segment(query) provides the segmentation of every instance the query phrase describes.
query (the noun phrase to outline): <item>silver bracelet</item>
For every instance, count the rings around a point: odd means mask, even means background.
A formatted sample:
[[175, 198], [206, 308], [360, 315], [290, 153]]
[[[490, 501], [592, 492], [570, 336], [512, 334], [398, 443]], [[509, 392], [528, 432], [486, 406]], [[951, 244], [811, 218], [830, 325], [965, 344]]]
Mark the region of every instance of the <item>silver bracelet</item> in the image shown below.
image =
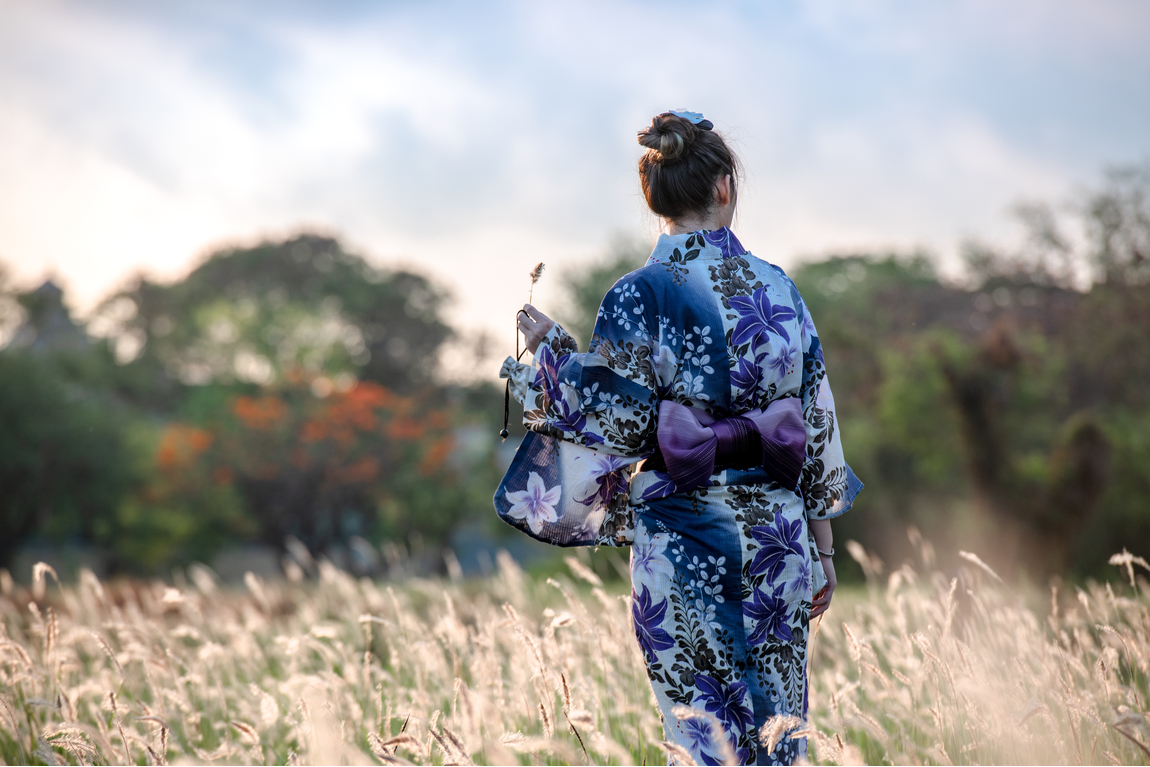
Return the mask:
[[833, 558], [835, 551], [832, 545], [830, 552], [826, 552], [820, 549], [816, 545], [816, 551], [823, 557], [829, 558]]

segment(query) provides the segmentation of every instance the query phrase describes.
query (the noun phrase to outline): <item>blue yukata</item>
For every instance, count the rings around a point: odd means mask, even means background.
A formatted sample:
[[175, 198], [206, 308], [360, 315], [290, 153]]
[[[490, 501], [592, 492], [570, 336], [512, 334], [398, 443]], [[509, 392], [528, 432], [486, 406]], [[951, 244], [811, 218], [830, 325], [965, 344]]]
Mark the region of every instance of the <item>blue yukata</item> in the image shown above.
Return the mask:
[[[783, 739], [771, 753], [759, 742], [759, 730], [772, 715], [806, 716], [806, 653], [812, 596], [826, 582], [807, 520], [833, 518], [847, 511], [862, 486], [845, 462], [817, 331], [796, 288], [782, 270], [749, 254], [729, 229], [661, 236], [644, 266], [620, 279], [602, 301], [589, 351], [580, 354], [572, 337], [556, 325], [541, 342], [530, 366], [508, 358], [501, 373], [524, 408], [526, 435], [494, 499], [502, 519], [536, 538], [561, 546], [631, 545], [632, 619], [669, 740], [684, 746], [698, 764], [718, 764], [726, 753], [745, 763], [790, 763], [806, 753], [803, 739]], [[698, 487], [679, 489], [657, 453], [660, 405], [666, 399], [716, 418], [735, 416], [786, 400], [806, 432], [805, 457], [799, 431], [797, 485], [785, 486], [765, 466], [721, 467]], [[683, 706], [696, 715], [679, 719]]]

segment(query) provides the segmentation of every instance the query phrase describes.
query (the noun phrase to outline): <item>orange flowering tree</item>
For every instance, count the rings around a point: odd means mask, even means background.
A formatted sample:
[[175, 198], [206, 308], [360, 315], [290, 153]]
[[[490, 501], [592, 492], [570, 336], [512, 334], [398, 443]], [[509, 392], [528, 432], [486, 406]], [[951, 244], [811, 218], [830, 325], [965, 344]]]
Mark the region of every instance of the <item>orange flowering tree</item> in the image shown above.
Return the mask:
[[148, 489], [150, 506], [177, 498], [203, 509], [210, 499], [220, 509], [239, 502], [246, 524], [220, 519], [233, 535], [255, 537], [279, 547], [290, 534], [316, 552], [350, 536], [406, 538], [415, 531], [429, 541], [443, 540], [455, 522], [486, 500], [494, 479], [492, 466], [464, 473], [452, 461], [454, 427], [461, 418], [457, 412], [432, 403], [430, 396], [401, 396], [376, 383], [361, 381], [318, 397], [306, 380], [297, 377], [286, 385], [227, 397], [198, 428], [183, 424], [168, 425], [155, 452], [158, 480]]

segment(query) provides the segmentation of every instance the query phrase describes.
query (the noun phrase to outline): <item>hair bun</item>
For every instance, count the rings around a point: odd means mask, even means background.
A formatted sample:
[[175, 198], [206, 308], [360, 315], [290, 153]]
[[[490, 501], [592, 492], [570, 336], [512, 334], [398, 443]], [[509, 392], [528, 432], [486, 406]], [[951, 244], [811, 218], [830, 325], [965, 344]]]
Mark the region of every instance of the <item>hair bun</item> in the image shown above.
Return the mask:
[[737, 160], [711, 122], [698, 113], [679, 110], [656, 115], [648, 127], [637, 133], [638, 143], [648, 149], [638, 161], [640, 181], [648, 205], [655, 214], [669, 220], [679, 220], [682, 216], [693, 213], [701, 216], [714, 207], [717, 197], [716, 183], [725, 175], [731, 176], [731, 193], [733, 198], [738, 174]]
[[638, 143], [650, 150], [656, 152], [664, 162], [679, 159], [695, 140], [701, 129], [687, 120], [673, 114], [667, 113], [654, 117], [650, 126], [638, 132]]

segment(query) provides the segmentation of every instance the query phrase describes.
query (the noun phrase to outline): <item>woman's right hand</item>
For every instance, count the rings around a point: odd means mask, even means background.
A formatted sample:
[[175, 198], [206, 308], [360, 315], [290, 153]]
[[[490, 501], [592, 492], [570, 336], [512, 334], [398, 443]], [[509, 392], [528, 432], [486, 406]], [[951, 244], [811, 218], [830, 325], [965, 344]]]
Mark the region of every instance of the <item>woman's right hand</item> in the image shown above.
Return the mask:
[[821, 556], [820, 561], [827, 579], [826, 585], [814, 596], [812, 609], [810, 617], [814, 619], [826, 611], [830, 604], [834, 590], [837, 585], [837, 579], [832, 557], [826, 556]]
[[517, 315], [517, 329], [524, 334], [528, 351], [535, 355], [539, 344], [556, 323], [530, 304], [525, 304]]

